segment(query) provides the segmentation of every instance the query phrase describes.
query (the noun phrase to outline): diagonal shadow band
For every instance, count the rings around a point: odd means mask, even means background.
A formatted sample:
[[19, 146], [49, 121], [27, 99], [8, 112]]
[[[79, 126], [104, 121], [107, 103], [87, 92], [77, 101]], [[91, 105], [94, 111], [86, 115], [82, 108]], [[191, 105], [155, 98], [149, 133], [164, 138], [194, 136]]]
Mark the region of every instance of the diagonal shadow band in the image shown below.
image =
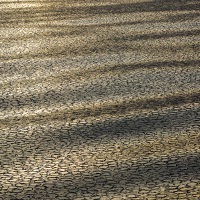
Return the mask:
[[[36, 21], [44, 23], [44, 22], [46, 22], [46, 18], [38, 16], [38, 15], [30, 17], [22, 18], [24, 17], [19, 16], [16, 22], [16, 18], [7, 20], [1, 20], [1, 24], [0, 26], [5, 27], [13, 25], [22, 25], [26, 24], [30, 27], [34, 26], [34, 27], [49, 27], [51, 31], [46, 31], [40, 34], [34, 35], [30, 35], [26, 37], [25, 38], [25, 39], [30, 38], [36, 36], [42, 37], [43, 36], [56, 36], [77, 35], [82, 35], [87, 33], [91, 31], [93, 32], [98, 28], [107, 27], [129, 25], [139, 24], [146, 23], [150, 23], [171, 22], [181, 22], [189, 20], [192, 20], [199, 17], [200, 15], [199, 11], [192, 10], [193, 12], [169, 15], [162, 19], [157, 19], [157, 18], [153, 20], [148, 19], [138, 20], [123, 22], [124, 21], [118, 22], [114, 22], [102, 23], [82, 25], [77, 21], [76, 25], [61, 25], [51, 24], [45, 23], [41, 26], [40, 23], [36, 24], [31, 24]], [[49, 21], [53, 22], [58, 20], [62, 20], [64, 19], [68, 20], [69, 17], [65, 17], [65, 15], [61, 16], [60, 15], [56, 17], [56, 16], [49, 18]], [[17, 38], [10, 38], [8, 39], [14, 40]], [[23, 37], [19, 37], [18, 39], [24, 39]], [[63, 28], [60, 31], [59, 28]], [[81, 26], [81, 31], [80, 29]], [[1, 38], [4, 39], [6, 38]]]
[[[170, 192], [169, 184], [174, 181], [179, 180], [183, 182], [194, 179], [196, 180], [200, 178], [200, 164], [200, 157], [199, 153], [193, 153], [195, 154], [178, 156], [175, 155], [171, 157], [164, 161], [161, 159], [154, 160], [140, 161], [136, 163], [129, 163], [123, 165], [109, 166], [102, 168], [97, 169], [91, 172], [71, 174], [64, 176], [57, 177], [57, 180], [50, 180], [45, 181], [41, 180], [41, 183], [37, 185], [28, 191], [24, 189], [28, 188], [15, 188], [11, 191], [7, 192], [6, 196], [14, 197], [14, 195], [18, 195], [22, 193], [21, 197], [27, 199], [31, 197], [31, 199], [36, 199], [38, 195], [47, 197], [52, 199], [51, 195], [53, 194], [59, 197], [64, 197], [68, 199], [73, 199], [87, 195], [91, 198], [93, 194], [97, 196], [103, 193], [107, 195], [115, 193], [117, 196], [122, 192], [132, 193], [132, 192], [137, 190], [141, 185], [150, 185], [149, 190], [153, 189], [154, 187], [158, 190], [160, 186], [164, 185], [166, 190]], [[195, 189], [188, 185], [187, 188], [191, 190]], [[158, 195], [161, 192], [157, 191]], [[138, 194], [139, 190], [135, 193]]]
[[[128, 73], [138, 69], [150, 69], [157, 68], [162, 69], [166, 68], [185, 67], [198, 67], [200, 62], [199, 60], [175, 61], [167, 61], [157, 62], [159, 61], [145, 63], [131, 64], [133, 63], [126, 64], [122, 64], [110, 66], [97, 67], [85, 70], [80, 70], [71, 72], [67, 72], [62, 74], [50, 76], [48, 81], [48, 77], [46, 82], [50, 82], [53, 80], [57, 81], [57, 83], [65, 83], [65, 86], [72, 81], [73, 82], [78, 81], [82, 79], [90, 79], [90, 77], [106, 76], [110, 75]], [[60, 90], [62, 91], [53, 90], [42, 93], [37, 94], [33, 94], [26, 96], [21, 96], [21, 95], [14, 97], [10, 96], [6, 97], [0, 97], [0, 110], [4, 111], [12, 109], [18, 109], [29, 106], [33, 107], [38, 106], [46, 105], [50, 105], [54, 103], [66, 103], [69, 98], [73, 99], [77, 101], [82, 101], [85, 97], [85, 92], [82, 87], [75, 88], [71, 88], [65, 87], [67, 88]], [[98, 98], [102, 98], [102, 92], [107, 90], [107, 88], [102, 86], [102, 91], [101, 91], [97, 88], [96, 95], [92, 88], [94, 86], [90, 85], [91, 91], [87, 91], [87, 94], [93, 97]], [[21, 87], [25, 87], [30, 82], [25, 80], [23, 81], [16, 81], [17, 84], [21, 84]], [[39, 79], [36, 81], [42, 81], [42, 77], [41, 80]], [[105, 92], [105, 95], [109, 95]], [[34, 84], [34, 82], [31, 83]], [[3, 74], [3, 69], [2, 72]], [[188, 97], [191, 98], [193, 97]]]
[[115, 41], [129, 41], [146, 40], [150, 40], [163, 38], [163, 39], [165, 38], [180, 37], [195, 35], [193, 36], [198, 35], [200, 35], [200, 30], [191, 30], [187, 31], [182, 31], [172, 32], [160, 33], [162, 34], [157, 33], [147, 34], [143, 34], [131, 36], [113, 37], [115, 38], [109, 39], [112, 41], [113, 39], [113, 43]]
[[[16, 159], [23, 163], [33, 154], [36, 156], [45, 154], [47, 152], [54, 154], [60, 155], [62, 149], [78, 148], [85, 145], [91, 145], [94, 143], [98, 143], [102, 140], [102, 136], [104, 136], [104, 140], [108, 141], [117, 140], [124, 138], [136, 137], [147, 134], [150, 135], [160, 131], [162, 133], [167, 132], [172, 134], [179, 131], [186, 131], [194, 128], [196, 129], [200, 129], [200, 109], [198, 105], [194, 107], [186, 108], [177, 108], [171, 109], [166, 112], [158, 111], [150, 111], [146, 110], [143, 115], [139, 114], [137, 116], [125, 115], [117, 120], [115, 120], [110, 117], [105, 120], [102, 117], [102, 120], [90, 123], [78, 124], [70, 123], [66, 126], [64, 125], [57, 128], [55, 127], [46, 129], [41, 127], [33, 129], [30, 135], [30, 130], [19, 128], [19, 130], [16, 128], [9, 133], [5, 132], [1, 133], [2, 140], [1, 145], [1, 156], [8, 157], [5, 161], [1, 160], [1, 165], [12, 165], [13, 159]], [[18, 149], [17, 154], [8, 154], [7, 152], [15, 148]], [[26, 132], [28, 136], [24, 136]]]
[[[89, 43], [85, 41], [86, 35], [80, 40], [80, 44], [75, 44], [70, 46], [68, 43], [65, 43], [57, 45], [50, 45], [49, 48], [39, 48], [38, 51], [30, 51], [18, 53], [12, 53], [8, 55], [2, 52], [0, 59], [6, 61], [18, 59], [26, 59], [39, 58], [54, 57], [71, 56], [84, 55], [85, 56], [93, 54], [106, 54], [122, 52], [130, 52], [130, 51], [153, 54], [158, 51], [162, 52], [162, 57], [165, 52], [168, 54], [172, 53], [176, 53], [178, 57], [178, 52], [182, 52], [183, 48], [194, 55], [191, 56], [195, 56], [199, 50], [199, 45], [194, 40], [190, 43], [186, 42], [187, 38], [191, 40], [191, 36], [199, 36], [200, 32], [198, 29], [193, 30], [177, 31], [168, 31], [167, 25], [165, 28], [167, 31], [159, 33], [143, 34], [145, 33], [131, 35], [133, 34], [125, 35], [119, 33], [117, 37], [115, 32], [111, 32], [110, 36], [106, 35], [102, 38], [102, 37], [92, 39]], [[181, 37], [183, 37], [183, 41], [181, 43], [177, 41], [177, 45], [175, 46], [171, 44], [166, 46], [167, 45], [161, 45], [159, 39], [163, 39], [165, 38], [170, 40], [174, 38], [180, 40]], [[58, 32], [57, 31], [57, 36], [64, 41], [65, 37], [63, 34], [69, 34], [69, 31], [65, 32], [65, 31]], [[199, 25], [193, 25], [188, 22], [188, 26], [194, 27]], [[148, 42], [152, 42], [152, 46], [149, 46]], [[44, 41], [48, 39], [48, 37], [44, 37]], [[7, 40], [6, 42], [8, 43], [11, 41]], [[84, 28], [79, 27], [79, 30]], [[168, 27], [173, 26], [169, 24]], [[36, 37], [32, 39], [37, 39]], [[26, 42], [25, 40], [21, 42]], [[61, 36], [60, 38], [59, 33]], [[95, 33], [98, 34], [98, 32]]]
[[180, 94], [163, 97], [156, 97], [148, 99], [140, 99], [136, 100], [134, 99], [122, 100], [118, 102], [115, 101], [110, 103], [102, 103], [95, 105], [91, 104], [84, 104], [78, 108], [73, 108], [59, 109], [55, 111], [49, 113], [45, 113], [37, 114], [29, 116], [23, 116], [9, 117], [0, 119], [0, 126], [5, 127], [10, 124], [21, 125], [27, 125], [33, 122], [41, 124], [48, 120], [49, 121], [72, 121], [76, 119], [81, 119], [93, 117], [97, 118], [102, 116], [123, 115], [131, 111], [135, 110], [152, 109], [156, 110], [160, 108], [171, 106], [179, 106], [184, 104], [195, 103], [200, 103], [200, 92], [196, 90], [196, 92]]
[[[196, 13], [192, 14], [191, 13], [187, 13], [185, 14], [177, 14], [177, 17], [173, 16], [169, 16], [164, 19], [147, 20], [135, 21], [120, 22], [95, 24], [83, 25], [82, 25], [77, 22], [77, 25], [57, 25], [51, 24], [46, 31], [41, 31], [34, 34], [19, 36], [1, 37], [2, 41], [8, 41], [25, 40], [33, 38], [35, 39], [38, 38], [56, 37], [75, 36], [82, 36], [88, 34], [91, 32], [95, 33], [94, 32], [98, 33], [103, 27], [105, 28], [130, 25], [135, 25], [147, 23], [151, 24], [152, 23], [156, 23], [169, 22], [167, 23], [176, 22], [181, 22], [191, 20], [199, 17], [200, 13]], [[145, 34], [143, 35], [147, 37], [142, 37], [132, 36], [131, 41], [137, 40], [152, 39], [164, 38], [182, 36], [199, 35], [199, 30], [190, 30], [188, 31], [180, 31], [168, 33], [156, 34]], [[198, 23], [190, 22], [194, 24], [189, 25], [195, 27], [198, 27]], [[7, 25], [7, 23], [11, 23], [13, 22], [11, 21], [9, 22], [5, 22]], [[34, 27], [37, 27], [37, 24], [34, 24]], [[16, 22], [14, 21], [13, 21], [14, 24]], [[26, 20], [27, 24], [28, 20]], [[170, 23], [168, 26], [170, 27]], [[42, 25], [38, 25], [39, 27]], [[20, 25], [20, 20], [19, 23]]]
[[55, 3], [51, 3], [50, 6], [44, 5], [42, 10], [42, 7], [29, 9], [19, 9], [17, 13], [16, 14], [15, 9], [8, 11], [1, 11], [3, 17], [2, 20], [7, 20], [18, 17], [21, 18], [33, 18], [33, 21], [36, 15], [39, 16], [44, 17], [48, 15], [57, 17], [61, 18], [62, 16], [66, 17], [75, 16], [85, 16], [89, 15], [90, 16], [94, 15], [107, 14], [121, 14], [125, 13], [144, 12], [148, 12], [171, 11], [182, 11], [195, 10], [199, 10], [200, 6], [200, 4], [195, 0], [187, 0], [183, 2], [181, 0], [167, 1], [160, 1], [154, 0], [154, 1], [134, 3], [124, 3], [112, 5], [92, 6], [80, 7], [82, 6], [76, 7], [69, 7], [62, 4], [59, 4], [59, 2]]

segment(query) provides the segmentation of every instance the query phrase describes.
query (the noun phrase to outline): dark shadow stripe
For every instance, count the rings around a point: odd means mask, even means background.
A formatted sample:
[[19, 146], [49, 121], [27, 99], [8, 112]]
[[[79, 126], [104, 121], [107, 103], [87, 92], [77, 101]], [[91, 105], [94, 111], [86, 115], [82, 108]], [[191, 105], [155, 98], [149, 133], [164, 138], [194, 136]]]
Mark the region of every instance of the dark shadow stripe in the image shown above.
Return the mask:
[[[135, 137], [147, 135], [152, 135], [157, 131], [165, 133], [173, 134], [174, 132], [191, 130], [191, 128], [200, 129], [200, 107], [192, 107], [190, 108], [178, 108], [172, 109], [164, 113], [161, 111], [150, 112], [147, 116], [145, 114], [132, 117], [130, 115], [122, 117], [116, 120], [110, 119], [103, 121], [95, 121], [92, 123], [86, 122], [82, 124], [78, 123], [74, 125], [66, 118], [60, 119], [64, 122], [69, 122], [69, 127], [64, 125], [58, 128], [48, 128], [48, 130], [42, 127], [38, 127], [31, 130], [20, 128], [17, 124], [13, 123], [12, 126], [14, 130], [11, 130], [12, 133], [17, 131], [17, 134], [1, 134], [2, 140], [0, 140], [2, 155], [5, 161], [7, 157], [6, 163], [1, 160], [1, 166], [8, 165], [13, 165], [13, 159], [17, 159], [22, 164], [33, 154], [37, 156], [45, 154], [46, 152], [58, 155], [59, 156], [61, 154], [60, 149], [66, 149], [66, 151], [70, 151], [71, 149], [82, 148], [86, 145], [97, 144], [103, 140], [110, 141], [119, 140], [123, 138]], [[17, 148], [18, 150], [16, 155], [8, 155], [9, 148], [13, 149]], [[27, 132], [29, 136], [25, 137], [23, 132]], [[101, 138], [103, 134], [104, 139]]]
[[29, 9], [17, 9], [19, 10], [14, 9], [11, 11], [1, 11], [2, 16], [4, 20], [15, 19], [23, 17], [27, 18], [28, 17], [34, 18], [36, 14], [40, 14], [40, 17], [45, 16], [56, 16], [58, 17], [74, 15], [74, 17], [77, 15], [82, 16], [86, 15], [88, 16], [106, 14], [117, 14], [141, 12], [148, 12], [171, 11], [184, 11], [197, 10], [197, 12], [200, 8], [200, 4], [195, 0], [190, 0], [183, 2], [185, 3], [178, 1], [180, 0], [176, 0], [172, 1], [155, 1], [136, 3], [124, 3], [113, 5], [94, 6], [84, 7], [73, 7], [71, 8], [67, 6], [61, 6], [62, 4], [58, 6], [56, 3], [45, 9], [45, 5], [43, 9], [39, 8], [39, 9], [35, 8]]
[[[26, 59], [54, 57], [57, 58], [65, 56], [72, 56], [74, 57], [78, 55], [83, 56], [99, 54], [126, 52], [130, 52], [149, 53], [157, 55], [157, 52], [164, 52], [167, 54], [173, 53], [175, 57], [179, 52], [186, 51], [190, 52], [194, 54], [199, 51], [200, 45], [196, 43], [196, 44], [182, 44], [177, 43], [176, 46], [172, 44], [166, 45], [162, 45], [158, 44], [158, 41], [152, 40], [152, 45], [148, 45], [147, 43], [143, 43], [142, 41], [147, 42], [147, 39], [139, 40], [133, 40], [132, 36], [128, 37], [119, 37], [111, 36], [108, 38], [104, 38], [96, 39], [90, 42], [91, 43], [81, 44], [77, 46], [70, 46], [65, 43], [61, 44], [57, 46], [53, 46], [47, 49], [42, 48], [35, 52], [22, 53], [17, 55], [16, 54], [6, 55], [5, 54], [0, 57], [0, 60], [5, 61], [11, 61], [17, 59]], [[185, 42], [188, 38], [183, 38]], [[157, 37], [161, 37], [162, 40], [162, 36], [154, 36]], [[157, 45], [153, 44], [157, 41]], [[173, 37], [173, 35], [169, 35], [171, 36], [166, 37]], [[198, 35], [200, 34], [196, 33]], [[142, 37], [143, 36], [137, 36]]]
[[[128, 36], [124, 36], [116, 37], [109, 40], [111, 40], [120, 42], [121, 41], [130, 41], [145, 40], [150, 40], [159, 39], [164, 38], [162, 39], [168, 38], [179, 37], [196, 36], [200, 35], [200, 30], [188, 30], [190, 31], [185, 31], [167, 32], [158, 33], [146, 34], [132, 35]], [[170, 27], [170, 23], [168, 26]]]
[[[48, 26], [51, 30], [43, 32], [22, 36], [12, 37], [5, 37], [0, 39], [3, 41], [22, 40], [26, 40], [32, 38], [42, 38], [55, 37], [76, 36], [85, 36], [91, 33], [91, 32], [95, 33], [95, 31], [98, 35], [98, 33], [102, 27], [107, 28], [113, 26], [119, 26], [139, 24], [146, 23], [155, 23], [166, 22], [170, 21], [167, 18], [163, 20], [139, 21], [131, 22], [126, 22], [116, 23], [106, 24], [86, 25], [79, 25], [75, 26], [67, 25], [58, 25]], [[141, 40], [156, 39], [174, 37], [179, 37], [195, 35], [200, 35], [200, 30], [188, 30], [190, 31], [184, 30], [186, 31], [168, 31], [160, 33], [154, 34], [156, 33], [148, 34], [133, 35], [129, 36], [113, 37], [114, 38], [110, 40], [120, 40], [127, 41]], [[195, 26], [194, 22], [193, 24], [192, 22], [191, 27], [191, 28]], [[170, 27], [171, 25], [169, 22], [168, 26]], [[183, 21], [185, 19], [183, 19], [179, 21]], [[178, 19], [174, 21], [174, 22], [179, 20]]]
[[[34, 26], [35, 27], [39, 27], [43, 28], [44, 26], [46, 27], [53, 28], [52, 31], [46, 34], [48, 35], [48, 34], [53, 36], [58, 32], [58, 35], [66, 35], [66, 32], [70, 31], [68, 30], [76, 28], [77, 30], [71, 32], [70, 34], [74, 34], [76, 35], [80, 30], [80, 27], [82, 32], [79, 33], [83, 34], [89, 31], [89, 29], [98, 28], [98, 27], [102, 28], [106, 28], [115, 26], [132, 25], [147, 23], [153, 23], [172, 22], [182, 22], [190, 20], [194, 20], [200, 16], [200, 13], [194, 12], [196, 13], [192, 13], [178, 14], [172, 16], [168, 16], [167, 15], [165, 19], [146, 20], [130, 21], [124, 22], [104, 23], [100, 24], [82, 25], [77, 24], [76, 26], [74, 25], [48, 25], [50, 24], [37, 25], [35, 22], [37, 19], [37, 22], [46, 22], [46, 17], [45, 19], [39, 18], [41, 17], [36, 18], [36, 17], [25, 18], [24, 19], [18, 18], [17, 21], [13, 19], [14, 20], [9, 20], [1, 21], [0, 27], [10, 26], [15, 25], [20, 25], [21, 22], [23, 27], [26, 23], [30, 28], [32, 25], [31, 23], [34, 23]], [[49, 17], [50, 22], [51, 21], [61, 20], [65, 19], [67, 20], [68, 18], [63, 16], [57, 17], [56, 16], [50, 19]], [[60, 28], [65, 29], [65, 31], [56, 31]], [[55, 30], [54, 32], [53, 30], [54, 28]], [[34, 18], [34, 22], [33, 20], [33, 18]]]
[[156, 67], [160, 69], [166, 68], [181, 67], [188, 67], [193, 66], [191, 67], [196, 67], [200, 66], [200, 60], [195, 60], [181, 61], [177, 61], [173, 60], [171, 61], [167, 61], [155, 62], [151, 62], [140, 64], [124, 64], [116, 65], [112, 67], [111, 71], [124, 71], [126, 72], [138, 69], [150, 69]]
[[174, 95], [165, 97], [157, 98], [133, 100], [125, 100], [119, 103], [114, 101], [111, 105], [103, 104], [99, 106], [92, 106], [94, 105], [84, 107], [79, 109], [73, 109], [73, 108], [69, 110], [68, 109], [55, 111], [48, 114], [40, 114], [33, 116], [14, 117], [10, 117], [7, 119], [1, 119], [0, 121], [0, 125], [2, 126], [6, 126], [6, 124], [25, 124], [23, 123], [28, 124], [32, 122], [36, 122], [41, 123], [47, 121], [52, 121], [56, 120], [60, 121], [65, 120], [71, 121], [80, 118], [95, 117], [99, 117], [103, 115], [122, 115], [133, 110], [144, 109], [153, 109], [155, 110], [159, 108], [173, 106], [179, 106], [184, 104], [193, 103], [200, 103], [200, 92], [198, 91], [199, 92], [184, 94]]
[[194, 12], [196, 13], [191, 13], [177, 14], [173, 16], [168, 16], [167, 19], [169, 22], [181, 21], [192, 20], [197, 18], [200, 17], [200, 13]]
[[[38, 94], [33, 94], [26, 97], [20, 95], [17, 97], [7, 96], [9, 97], [0, 97], [0, 110], [17, 109], [22, 108], [26, 106], [31, 106], [50, 105], [53, 103], [66, 103], [66, 99], [70, 97], [77, 101], [84, 99], [85, 93], [82, 88], [71, 89], [67, 87], [60, 91], [54, 90], [48, 91], [44, 93]], [[165, 68], [182, 67], [196, 67], [200, 66], [200, 60], [189, 60], [187, 61], [176, 61], [154, 62], [146, 63], [130, 64], [123, 64], [107, 67], [107, 66], [100, 68], [83, 71], [73, 73], [61, 76], [59, 77], [60, 81], [69, 79], [69, 82], [77, 79], [88, 78], [92, 76], [97, 76], [98, 74], [107, 75], [127, 73], [133, 71], [137, 69], [150, 69], [156, 67], [161, 69]], [[103, 97], [99, 90], [96, 93], [96, 97]], [[94, 92], [90, 95], [94, 97], [95, 93]], [[79, 95], [74, 96], [75, 92]], [[190, 95], [189, 99], [193, 97]], [[157, 103], [158, 106], [161, 102]], [[89, 93], [87, 90], [87, 96]], [[141, 105], [140, 103], [137, 105]]]
[[[46, 181], [41, 180], [41, 184], [36, 185], [32, 190], [23, 193], [23, 198], [27, 199], [31, 197], [35, 199], [37, 195], [48, 197], [52, 194], [56, 195], [58, 197], [64, 195], [59, 192], [63, 191], [66, 199], [74, 199], [78, 197], [82, 197], [86, 194], [92, 197], [92, 196], [97, 195], [102, 193], [107, 194], [114, 194], [120, 195], [124, 191], [132, 191], [136, 187], [140, 186], [141, 184], [146, 185], [147, 183], [152, 184], [156, 187], [163, 183], [167, 188], [168, 184], [176, 180], [180, 180], [184, 182], [192, 179], [196, 180], [200, 178], [200, 164], [200, 157], [199, 153], [195, 153], [191, 155], [181, 156], [176, 156], [170, 157], [166, 160], [162, 162], [162, 159], [155, 161], [146, 161], [136, 163], [132, 162], [125, 166], [107, 167], [97, 169], [90, 173], [86, 172], [78, 173], [75, 175], [69, 173], [69, 175], [59, 177], [54, 181]], [[23, 192], [23, 188], [16, 188], [6, 194], [6, 196], [14, 196], [17, 191]], [[193, 188], [188, 185], [183, 187], [191, 191]], [[178, 192], [179, 188], [174, 189]], [[169, 192], [172, 192], [173, 190], [169, 189]]]

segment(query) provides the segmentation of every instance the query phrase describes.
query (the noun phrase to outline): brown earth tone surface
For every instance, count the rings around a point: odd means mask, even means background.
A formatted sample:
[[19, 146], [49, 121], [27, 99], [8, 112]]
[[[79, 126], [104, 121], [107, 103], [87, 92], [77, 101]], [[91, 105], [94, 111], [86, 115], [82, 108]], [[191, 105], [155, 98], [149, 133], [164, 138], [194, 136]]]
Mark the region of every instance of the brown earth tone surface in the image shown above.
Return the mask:
[[196, 0], [88, 0], [68, 0], [0, 0], [0, 200], [121, 200], [125, 199], [136, 200], [172, 200], [176, 199], [185, 200], [200, 200], [200, 1]]

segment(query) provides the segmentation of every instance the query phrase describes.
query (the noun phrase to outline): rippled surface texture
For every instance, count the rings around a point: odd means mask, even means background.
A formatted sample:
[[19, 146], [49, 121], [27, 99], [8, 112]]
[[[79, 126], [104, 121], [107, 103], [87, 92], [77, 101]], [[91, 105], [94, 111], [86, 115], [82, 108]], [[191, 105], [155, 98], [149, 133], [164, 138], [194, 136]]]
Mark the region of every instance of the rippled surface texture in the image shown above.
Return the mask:
[[200, 1], [196, 0], [76, 0], [0, 0], [0, 200], [121, 200], [125, 199], [142, 200], [169, 199], [200, 200], [200, 52]]

